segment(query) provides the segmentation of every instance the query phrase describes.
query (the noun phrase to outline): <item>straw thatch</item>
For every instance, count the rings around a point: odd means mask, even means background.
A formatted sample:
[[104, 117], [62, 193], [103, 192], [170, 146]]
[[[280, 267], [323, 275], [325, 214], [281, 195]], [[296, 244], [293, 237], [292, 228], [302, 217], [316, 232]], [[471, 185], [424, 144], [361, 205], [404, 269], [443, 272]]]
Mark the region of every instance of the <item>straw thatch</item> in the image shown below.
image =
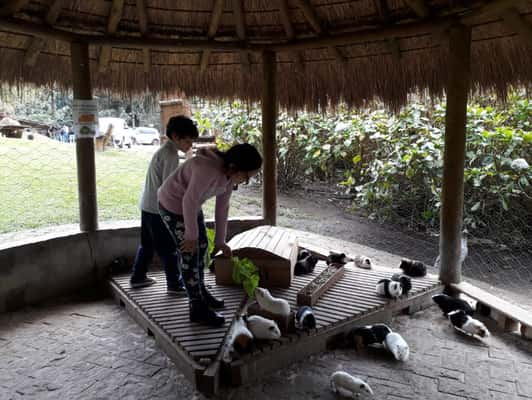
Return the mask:
[[[262, 80], [261, 50], [276, 49], [279, 103], [290, 108], [307, 107], [343, 102], [358, 106], [368, 100], [379, 99], [395, 107], [405, 102], [408, 93], [422, 90], [439, 97], [445, 90], [447, 63], [446, 30], [452, 23], [464, 23], [472, 27], [472, 83], [474, 89], [493, 89], [504, 94], [509, 85], [528, 85], [532, 80], [532, 1], [412, 0], [181, 0], [123, 0], [103, 1], [36, 0], [28, 1], [14, 0], [0, 7], [0, 81], [12, 84], [27, 82], [43, 85], [52, 84], [70, 87], [70, 56], [69, 37], [103, 45], [90, 45], [91, 67], [93, 86], [125, 94], [149, 91], [166, 93], [184, 90], [187, 94], [212, 98], [239, 98], [252, 101], [260, 99]], [[113, 45], [108, 64], [103, 59], [107, 42]], [[213, 17], [217, 8], [221, 11], [218, 19]], [[328, 39], [336, 40], [335, 45], [329, 45]]]

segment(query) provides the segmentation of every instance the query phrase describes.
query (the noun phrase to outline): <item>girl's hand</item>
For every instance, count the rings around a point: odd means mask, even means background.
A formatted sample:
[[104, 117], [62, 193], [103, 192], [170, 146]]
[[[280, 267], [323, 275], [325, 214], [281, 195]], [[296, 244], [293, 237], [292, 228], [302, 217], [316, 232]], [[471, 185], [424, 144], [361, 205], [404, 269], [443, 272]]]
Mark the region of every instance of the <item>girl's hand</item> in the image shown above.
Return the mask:
[[230, 258], [232, 255], [232, 251], [230, 247], [226, 244], [222, 244], [224, 245], [216, 246], [215, 245], [214, 252], [215, 253], [219, 251], [222, 251], [223, 255], [226, 257]]
[[187, 253], [194, 254], [196, 251], [197, 244], [197, 240], [184, 240], [181, 245], [180, 249], [182, 253]]

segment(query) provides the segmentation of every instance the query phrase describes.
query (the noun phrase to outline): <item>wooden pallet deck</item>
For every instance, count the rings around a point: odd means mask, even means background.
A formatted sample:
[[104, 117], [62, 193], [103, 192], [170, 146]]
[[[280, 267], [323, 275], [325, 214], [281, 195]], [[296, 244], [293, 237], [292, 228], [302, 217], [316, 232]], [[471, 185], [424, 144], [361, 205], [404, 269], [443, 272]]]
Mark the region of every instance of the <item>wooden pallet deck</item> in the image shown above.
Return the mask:
[[[205, 281], [214, 295], [225, 299], [227, 305], [222, 311], [227, 320], [222, 328], [209, 328], [188, 321], [188, 299], [166, 295], [164, 272], [154, 272], [149, 275], [157, 279], [157, 284], [147, 288], [133, 289], [129, 288], [129, 275], [113, 276], [110, 283], [115, 298], [148, 333], [152, 335], [187, 378], [201, 391], [208, 394], [216, 393], [221, 385], [237, 385], [252, 381], [272, 371], [312, 354], [325, 351], [329, 342], [336, 336], [355, 326], [378, 322], [389, 322], [394, 314], [417, 311], [431, 303], [431, 295], [443, 289], [435, 275], [413, 280], [413, 288], [410, 294], [397, 300], [389, 300], [376, 296], [375, 285], [379, 279], [390, 276], [399, 270], [381, 268], [370, 270], [346, 268], [345, 275], [319, 299], [314, 308], [317, 324], [316, 330], [286, 335], [277, 341], [260, 344], [253, 353], [229, 364], [224, 364], [221, 359], [227, 335], [234, 315], [244, 305], [245, 297], [242, 289], [229, 286], [216, 286], [214, 274], [206, 273]], [[287, 299], [295, 310], [297, 292], [324, 268], [324, 264], [319, 262], [313, 274], [295, 277], [289, 289], [272, 289], [272, 294]]]

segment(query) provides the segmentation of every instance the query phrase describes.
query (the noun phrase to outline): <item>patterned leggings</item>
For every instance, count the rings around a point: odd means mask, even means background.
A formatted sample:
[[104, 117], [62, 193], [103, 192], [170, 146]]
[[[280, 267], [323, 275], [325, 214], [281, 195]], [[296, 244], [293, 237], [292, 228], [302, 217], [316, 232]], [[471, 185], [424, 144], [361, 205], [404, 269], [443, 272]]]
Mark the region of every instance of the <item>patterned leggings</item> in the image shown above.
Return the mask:
[[173, 253], [178, 256], [178, 266], [181, 270], [182, 276], [190, 300], [197, 300], [201, 298], [201, 293], [204, 287], [204, 278], [205, 256], [208, 246], [208, 242], [203, 212], [200, 208], [197, 219], [198, 227], [198, 245], [194, 254], [188, 253], [181, 253], [180, 248], [184, 239], [185, 227], [182, 215], [175, 214], [165, 209], [159, 203], [159, 211], [163, 221], [170, 233], [174, 241], [174, 246], [170, 249], [166, 250]]

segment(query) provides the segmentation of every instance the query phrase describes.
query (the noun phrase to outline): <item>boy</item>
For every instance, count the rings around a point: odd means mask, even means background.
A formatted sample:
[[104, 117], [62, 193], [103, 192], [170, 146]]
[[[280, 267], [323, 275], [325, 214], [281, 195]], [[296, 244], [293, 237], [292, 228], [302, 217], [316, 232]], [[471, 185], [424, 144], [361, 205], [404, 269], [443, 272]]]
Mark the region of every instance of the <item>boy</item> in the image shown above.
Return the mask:
[[168, 294], [187, 295], [179, 271], [175, 273], [178, 262], [178, 254], [170, 254], [161, 250], [175, 245], [174, 240], [169, 233], [160, 216], [158, 208], [157, 191], [167, 177], [177, 169], [179, 163], [178, 150], [186, 153], [192, 146], [193, 140], [198, 137], [198, 131], [196, 125], [190, 118], [183, 116], [173, 116], [168, 122], [166, 131], [167, 141], [154, 155], [150, 163], [146, 177], [145, 185], [140, 205], [141, 209], [141, 243], [137, 252], [133, 267], [133, 271], [130, 282], [133, 288], [149, 286], [157, 282], [147, 276], [147, 270], [156, 250], [165, 268], [167, 284], [167, 290]]

